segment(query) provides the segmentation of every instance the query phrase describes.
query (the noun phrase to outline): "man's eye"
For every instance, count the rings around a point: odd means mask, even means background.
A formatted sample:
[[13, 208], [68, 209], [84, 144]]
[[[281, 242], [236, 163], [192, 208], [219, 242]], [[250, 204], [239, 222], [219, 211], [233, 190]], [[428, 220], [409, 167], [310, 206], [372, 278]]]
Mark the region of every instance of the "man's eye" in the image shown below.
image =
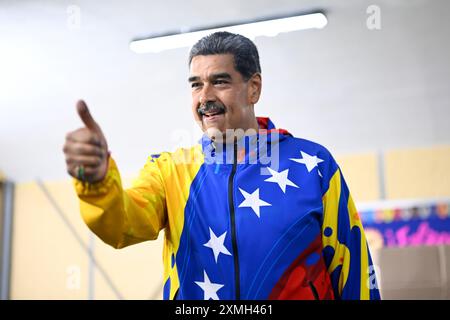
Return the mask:
[[215, 83], [213, 84], [218, 84], [218, 85], [222, 84], [226, 84], [229, 83], [225, 80], [217, 80], [213, 82]]
[[191, 86], [193, 88], [199, 87], [201, 84], [199, 83], [192, 83]]

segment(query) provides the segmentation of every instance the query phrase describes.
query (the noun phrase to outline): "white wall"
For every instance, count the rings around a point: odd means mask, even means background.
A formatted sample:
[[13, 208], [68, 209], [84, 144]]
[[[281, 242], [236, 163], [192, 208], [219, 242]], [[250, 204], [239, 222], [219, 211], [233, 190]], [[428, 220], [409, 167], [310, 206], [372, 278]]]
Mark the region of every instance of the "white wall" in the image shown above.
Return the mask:
[[[0, 9], [0, 168], [10, 178], [17, 181], [27, 181], [39, 177], [43, 179], [60, 179], [66, 177], [62, 149], [65, 133], [80, 126], [73, 103], [79, 98], [86, 99], [107, 137], [113, 154], [124, 174], [129, 175], [137, 172], [149, 153], [173, 149], [180, 141], [178, 134], [183, 130], [190, 133], [188, 144], [200, 137], [191, 116], [188, 84], [187, 49], [172, 50], [159, 54], [136, 55], [127, 48], [132, 38], [185, 26], [200, 26], [316, 8], [327, 9], [329, 22], [324, 30], [302, 31], [281, 35], [275, 38], [258, 38], [256, 42], [260, 51], [263, 74], [263, 96], [257, 107], [259, 115], [270, 115], [278, 126], [286, 128], [295, 134], [322, 143], [333, 152], [340, 153], [450, 143], [450, 130], [448, 124], [450, 117], [450, 64], [449, 21], [450, 3], [444, 0], [384, 1], [280, 1], [234, 0], [218, 3], [210, 1], [121, 1], [1, 1]], [[366, 28], [366, 7], [375, 3], [381, 7], [381, 31], [371, 31]], [[81, 10], [81, 30], [67, 28], [68, 5], [77, 5]]]

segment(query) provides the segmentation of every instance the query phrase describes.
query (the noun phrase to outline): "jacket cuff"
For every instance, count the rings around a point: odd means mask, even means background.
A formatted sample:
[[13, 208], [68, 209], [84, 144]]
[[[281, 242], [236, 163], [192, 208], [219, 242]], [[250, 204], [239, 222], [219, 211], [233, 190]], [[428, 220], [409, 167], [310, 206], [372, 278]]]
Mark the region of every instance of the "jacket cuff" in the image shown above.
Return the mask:
[[117, 166], [115, 162], [111, 156], [108, 160], [108, 167], [107, 172], [104, 179], [98, 182], [93, 183], [85, 182], [79, 180], [74, 178], [73, 182], [76, 192], [78, 196], [95, 196], [104, 195], [108, 193], [115, 181], [119, 174]]

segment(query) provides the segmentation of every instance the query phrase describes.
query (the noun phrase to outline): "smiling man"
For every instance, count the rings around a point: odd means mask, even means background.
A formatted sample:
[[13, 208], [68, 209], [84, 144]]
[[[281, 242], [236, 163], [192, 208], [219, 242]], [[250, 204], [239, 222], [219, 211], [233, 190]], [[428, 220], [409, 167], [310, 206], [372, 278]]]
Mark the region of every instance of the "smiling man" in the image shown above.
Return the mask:
[[[212, 136], [216, 133], [226, 133], [226, 129], [241, 129], [245, 132], [249, 129], [258, 130], [258, 124], [253, 107], [259, 99], [261, 88], [261, 78], [259, 62], [253, 66], [254, 74], [249, 74], [243, 62], [244, 57], [234, 58], [233, 54], [229, 53], [214, 54], [215, 51], [220, 52], [219, 48], [212, 50], [201, 42], [205, 48], [200, 45], [191, 51], [190, 64], [191, 75], [189, 79], [192, 89], [192, 102], [194, 117], [201, 123], [202, 129]], [[255, 47], [255, 51], [246, 53], [249, 56], [258, 54]], [[208, 53], [200, 55], [197, 52]], [[243, 70], [238, 72], [239, 68]]]
[[89, 228], [105, 242], [117, 249], [158, 237], [159, 232], [164, 229], [165, 235], [163, 258], [164, 266], [164, 299], [380, 299], [370, 254], [362, 225], [341, 171], [330, 153], [319, 144], [292, 136], [287, 130], [276, 129], [269, 118], [255, 117], [255, 105], [259, 99], [262, 85], [261, 70], [256, 46], [246, 37], [225, 32], [219, 32], [205, 37], [192, 47], [189, 59], [193, 115], [204, 132], [202, 139], [193, 147], [150, 156], [131, 189], [123, 190], [117, 166], [109, 153], [106, 140], [98, 124], [93, 120], [84, 102], [80, 101], [76, 107], [85, 127], [68, 134], [64, 148], [68, 172], [73, 176], [83, 218]]

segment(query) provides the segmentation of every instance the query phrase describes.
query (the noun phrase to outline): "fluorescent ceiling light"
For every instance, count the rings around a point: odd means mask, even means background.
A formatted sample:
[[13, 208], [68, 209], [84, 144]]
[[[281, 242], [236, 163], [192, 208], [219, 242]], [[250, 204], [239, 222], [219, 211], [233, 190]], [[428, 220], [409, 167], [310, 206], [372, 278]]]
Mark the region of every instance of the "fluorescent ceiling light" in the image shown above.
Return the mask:
[[205, 36], [218, 31], [226, 31], [243, 35], [253, 40], [258, 36], [267, 36], [272, 37], [281, 33], [315, 28], [320, 29], [324, 28], [327, 23], [327, 19], [325, 15], [319, 11], [315, 13], [306, 14], [295, 16], [240, 24], [228, 26], [204, 29], [191, 32], [150, 37], [150, 38], [134, 40], [130, 44], [130, 49], [137, 53], [145, 53], [149, 52], [156, 53], [166, 50], [191, 46], [200, 39]]

